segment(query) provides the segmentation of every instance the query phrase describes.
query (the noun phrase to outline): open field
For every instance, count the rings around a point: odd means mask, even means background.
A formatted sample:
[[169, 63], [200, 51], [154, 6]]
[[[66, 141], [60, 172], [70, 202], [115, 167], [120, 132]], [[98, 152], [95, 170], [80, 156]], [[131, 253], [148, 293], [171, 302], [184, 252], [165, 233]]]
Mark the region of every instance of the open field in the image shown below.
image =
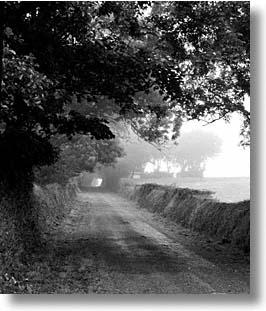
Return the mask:
[[172, 185], [183, 188], [187, 188], [203, 190], [209, 190], [213, 192], [213, 197], [223, 202], [236, 202], [250, 199], [250, 178], [246, 177], [228, 177], [226, 178], [162, 178], [154, 179], [156, 178], [148, 179], [134, 179], [134, 183], [138, 184], [149, 183], [155, 183], [165, 185]]

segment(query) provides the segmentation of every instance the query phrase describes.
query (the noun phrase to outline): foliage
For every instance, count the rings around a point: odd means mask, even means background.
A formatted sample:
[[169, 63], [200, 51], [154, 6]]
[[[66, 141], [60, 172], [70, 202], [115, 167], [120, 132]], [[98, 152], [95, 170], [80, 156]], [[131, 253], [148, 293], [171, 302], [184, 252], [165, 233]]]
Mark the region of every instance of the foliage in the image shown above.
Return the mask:
[[[144, 172], [145, 167], [148, 162], [154, 164], [154, 174], [148, 174], [149, 178], [157, 176], [163, 177], [163, 172], [160, 172], [162, 162], [168, 164], [168, 170], [173, 166], [178, 166], [180, 169], [180, 175], [194, 177], [202, 177], [205, 169], [206, 161], [215, 156], [221, 151], [222, 140], [216, 135], [210, 132], [202, 131], [197, 130], [197, 131], [186, 132], [179, 137], [178, 144], [170, 142], [159, 149], [152, 145], [131, 135], [131, 140], [120, 142], [125, 152], [125, 156], [118, 160], [114, 168], [106, 168], [102, 170], [105, 176], [106, 182], [106, 187], [113, 187], [117, 190], [120, 178], [128, 178], [133, 172]], [[167, 175], [165, 171], [165, 177]]]
[[76, 195], [75, 185], [69, 183], [65, 188], [59, 185], [54, 183], [55, 184], [51, 184], [43, 186], [34, 185], [34, 205], [37, 222], [38, 226], [41, 230], [42, 235], [44, 239], [49, 240], [50, 236], [49, 235], [54, 232], [57, 227], [61, 224], [70, 211], [74, 200]]
[[123, 156], [123, 151], [116, 140], [96, 140], [84, 135], [77, 135], [70, 141], [64, 136], [57, 136], [52, 141], [53, 145], [57, 146], [60, 150], [59, 160], [55, 164], [44, 166], [38, 169], [35, 169], [35, 181], [40, 184], [58, 183], [64, 185], [68, 183], [70, 178], [78, 175], [83, 171], [88, 171], [92, 172], [96, 167], [103, 166], [111, 166], [115, 164], [117, 158]]
[[147, 209], [152, 212], [157, 213], [175, 222], [199, 232], [202, 232], [223, 244], [228, 242], [234, 247], [241, 249], [245, 253], [249, 253], [250, 249], [250, 200], [232, 203], [226, 203], [213, 200], [210, 196], [211, 192], [207, 191], [183, 188], [177, 188], [170, 186], [155, 184], [146, 184], [135, 186], [129, 184], [126, 180], [122, 182], [120, 191], [129, 198], [137, 201], [140, 207]]
[[176, 1], [175, 2], [156, 3], [156, 9], [151, 19], [158, 28], [160, 34], [156, 41], [161, 48], [160, 53], [165, 52], [163, 61], [167, 64], [162, 70], [162, 74], [168, 75], [168, 84], [164, 79], [160, 86], [172, 99], [176, 99], [181, 107], [185, 110], [189, 117], [198, 119], [204, 117], [209, 116], [211, 120], [224, 117], [230, 112], [239, 111], [249, 118], [249, 114], [245, 110], [243, 104], [245, 94], [249, 95], [250, 40], [249, 35], [249, 2], [209, 2], [205, 1], [199, 2], [191, 1], [187, 2]]
[[[106, 124], [107, 121], [93, 114], [93, 110], [85, 116], [74, 110], [63, 111], [72, 101], [72, 96], [76, 95], [79, 100], [84, 98], [92, 105], [98, 99], [102, 100], [101, 95], [114, 100], [122, 113], [126, 111], [125, 103], [132, 100], [134, 92], [144, 90], [143, 64], [146, 57], [141, 52], [127, 46], [122, 39], [115, 35], [105, 36], [105, 28], [109, 23], [108, 18], [98, 16], [98, 3], [78, 3], [72, 2], [50, 3], [35, 3], [29, 4], [21, 2], [12, 5], [8, 3], [5, 7], [5, 27], [11, 30], [14, 35], [6, 36], [6, 41], [20, 56], [32, 54], [35, 56], [40, 69], [54, 83], [50, 88], [49, 98], [43, 97], [54, 111], [53, 117], [48, 119], [43, 115], [44, 122], [48, 123], [48, 128], [41, 125], [42, 129], [46, 136], [51, 134], [51, 126], [54, 133], [58, 132], [70, 135], [77, 133], [90, 133], [98, 139], [103, 138], [114, 138]], [[37, 121], [34, 115], [32, 122]]]
[[180, 166], [181, 170], [180, 174], [183, 176], [198, 177], [202, 177], [203, 173], [205, 169], [206, 161], [211, 158], [217, 155], [221, 150], [222, 142], [221, 138], [214, 134], [210, 132], [195, 130], [194, 131], [186, 132], [181, 135], [177, 145], [169, 148], [169, 152], [165, 154], [167, 154], [167, 159]]
[[174, 140], [179, 136], [179, 131], [182, 124], [182, 113], [177, 111], [173, 112], [169, 105], [174, 104], [165, 98], [158, 90], [151, 89], [148, 94], [146, 93], [140, 92], [135, 95], [134, 103], [141, 106], [144, 113], [144, 117], [139, 115], [131, 119], [131, 127], [135, 134], [136, 134], [142, 138], [146, 141], [150, 142], [154, 142], [154, 141], [158, 144], [162, 144], [169, 140], [170, 136], [170, 133], [173, 133], [171, 138]]
[[[172, 129], [174, 140], [178, 137], [181, 120], [185, 117], [194, 119], [209, 118], [209, 122], [221, 118], [227, 118], [230, 112], [239, 111], [244, 115], [244, 128], [241, 132], [248, 135], [249, 113], [244, 110], [244, 95], [249, 94], [249, 2], [137, 2], [133, 1], [113, 2], [73, 2], [69, 1], [57, 2], [22, 2], [0, 2], [0, 161], [1, 187], [12, 197], [26, 200], [32, 190], [33, 167], [53, 164], [58, 157], [58, 151], [51, 143], [52, 136], [65, 135], [70, 138], [77, 134], [86, 135], [96, 139], [113, 139], [115, 135], [110, 125], [114, 121], [127, 120], [144, 140], [160, 143], [168, 137], [167, 130]], [[31, 226], [31, 211], [21, 211], [17, 203], [17, 215]]]
[[117, 162], [114, 167], [110, 167], [102, 168], [101, 170], [104, 176], [104, 182], [106, 187], [112, 190], [117, 190], [119, 185], [120, 178], [129, 177], [132, 173], [137, 172], [143, 172], [145, 167], [146, 163], [153, 160], [161, 158], [163, 156], [160, 151], [157, 147], [145, 141], [138, 138], [135, 134], [131, 132], [128, 140], [120, 140], [120, 145], [124, 152], [125, 153], [123, 157], [117, 159]]
[[[163, 119], [164, 111], [173, 112], [180, 119], [180, 110], [192, 119], [210, 116], [214, 118], [224, 117], [232, 111], [243, 111], [243, 97], [249, 90], [249, 2], [214, 2], [191, 2], [143, 3], [133, 2], [60, 2], [6, 3], [4, 16], [5, 42], [22, 57], [33, 54], [40, 69], [54, 85], [50, 87], [49, 102], [56, 110], [55, 119], [49, 122], [49, 129], [42, 125], [42, 130], [49, 136], [51, 129], [70, 135], [76, 132], [88, 132], [99, 138], [112, 138], [106, 119], [99, 118], [97, 111], [104, 97], [107, 99], [104, 106], [111, 116], [114, 112], [123, 117], [131, 119], [138, 116], [150, 119], [153, 128], [158, 129], [154, 133], [144, 132], [144, 139], [154, 140], [161, 135], [160, 124], [155, 118]], [[164, 97], [164, 103], [157, 107], [157, 115], [153, 108], [135, 99], [137, 92], [148, 93], [153, 89], [157, 89]], [[73, 109], [62, 115], [62, 108], [70, 104], [72, 95], [76, 95], [79, 102], [86, 100], [91, 107], [96, 107], [85, 117]], [[153, 7], [150, 15], [146, 13], [147, 6]]]
[[132, 142], [122, 144], [126, 154], [126, 156], [121, 159], [120, 159], [119, 163], [124, 163], [128, 166], [129, 172], [140, 171], [138, 172], [143, 172], [144, 169], [147, 162], [157, 159], [161, 157], [162, 157], [160, 150], [154, 146], [142, 140], [134, 141], [135, 140], [131, 141]]

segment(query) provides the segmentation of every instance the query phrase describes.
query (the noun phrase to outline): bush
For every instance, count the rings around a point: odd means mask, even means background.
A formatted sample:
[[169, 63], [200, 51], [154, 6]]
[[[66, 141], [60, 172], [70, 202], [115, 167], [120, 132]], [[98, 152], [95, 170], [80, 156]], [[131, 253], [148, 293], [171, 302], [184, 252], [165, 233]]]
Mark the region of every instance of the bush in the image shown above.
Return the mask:
[[35, 209], [37, 217], [38, 226], [41, 228], [41, 232], [45, 235], [54, 231], [60, 224], [64, 218], [69, 212], [74, 199], [75, 198], [77, 189], [75, 184], [67, 184], [66, 187], [63, 187], [58, 184], [52, 184], [44, 186], [40, 186], [35, 184], [34, 187], [35, 205]]
[[217, 239], [231, 244], [246, 252], [250, 251], [250, 201], [243, 201], [235, 203], [225, 203], [216, 201], [210, 197], [211, 192], [191, 189], [179, 188], [154, 184], [145, 184], [135, 186], [127, 180], [122, 180], [120, 184], [120, 193], [133, 200], [137, 201], [140, 207], [145, 208], [153, 212], [159, 213], [165, 217], [192, 229], [206, 234]]

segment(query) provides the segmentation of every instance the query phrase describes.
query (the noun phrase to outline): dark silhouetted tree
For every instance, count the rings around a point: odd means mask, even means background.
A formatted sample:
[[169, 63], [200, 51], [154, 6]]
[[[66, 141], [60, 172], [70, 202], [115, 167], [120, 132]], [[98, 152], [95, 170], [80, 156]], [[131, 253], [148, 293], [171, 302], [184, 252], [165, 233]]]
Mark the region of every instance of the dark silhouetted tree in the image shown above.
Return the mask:
[[[206, 118], [211, 122], [216, 119], [228, 117], [231, 112], [239, 111], [245, 117], [245, 130], [249, 124], [249, 114], [244, 108], [244, 96], [249, 93], [249, 2], [136, 2], [132, 1], [110, 2], [55, 2], [21, 2], [0, 2], [0, 56], [1, 60], [0, 73], [0, 172], [2, 193], [28, 202], [32, 187], [33, 175], [33, 167], [53, 164], [58, 159], [58, 151], [49, 141], [56, 134], [66, 135], [70, 138], [76, 134], [87, 134], [96, 139], [114, 139], [114, 134], [110, 125], [110, 121], [128, 120], [141, 137], [147, 140], [161, 142], [164, 138], [168, 120], [178, 125], [181, 117], [197, 119]], [[17, 204], [13, 204], [19, 208], [13, 214], [24, 228], [31, 213], [29, 207], [23, 209]], [[147, 104], [146, 96], [151, 92], [159, 92], [163, 100], [151, 105]], [[137, 121], [147, 119], [147, 124], [141, 124]], [[147, 9], [150, 5], [153, 9], [149, 15]], [[29, 220], [28, 229], [32, 226], [33, 221]], [[171, 128], [179, 130], [179, 126]]]
[[76, 135], [69, 141], [66, 136], [52, 138], [53, 145], [57, 147], [60, 151], [59, 158], [54, 164], [40, 167], [35, 169], [35, 181], [40, 184], [43, 185], [55, 182], [65, 186], [69, 181], [69, 179], [78, 176], [82, 171], [92, 172], [96, 169], [102, 166], [113, 166], [117, 162], [117, 158], [124, 156], [124, 152], [117, 140], [98, 140], [92, 139], [88, 136], [84, 135]]
[[116, 164], [111, 167], [102, 168], [102, 172], [104, 176], [104, 184], [107, 189], [113, 190], [117, 190], [119, 186], [119, 182], [121, 178], [126, 178], [130, 177], [136, 173], [144, 173], [145, 166], [149, 162], [162, 157], [160, 150], [158, 148], [143, 140], [138, 139], [133, 133], [130, 137], [130, 140], [120, 142], [120, 146], [124, 149], [124, 156], [118, 159]]

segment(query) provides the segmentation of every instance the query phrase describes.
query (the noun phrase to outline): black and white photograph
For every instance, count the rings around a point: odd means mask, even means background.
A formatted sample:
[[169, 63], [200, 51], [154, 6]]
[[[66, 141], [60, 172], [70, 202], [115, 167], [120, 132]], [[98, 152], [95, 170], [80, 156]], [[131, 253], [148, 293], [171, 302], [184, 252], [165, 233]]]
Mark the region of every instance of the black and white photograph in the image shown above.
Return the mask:
[[250, 226], [250, 1], [0, 1], [0, 294], [39, 294], [134, 295], [186, 294], [209, 295], [248, 295], [252, 292], [250, 266], [251, 245]]

